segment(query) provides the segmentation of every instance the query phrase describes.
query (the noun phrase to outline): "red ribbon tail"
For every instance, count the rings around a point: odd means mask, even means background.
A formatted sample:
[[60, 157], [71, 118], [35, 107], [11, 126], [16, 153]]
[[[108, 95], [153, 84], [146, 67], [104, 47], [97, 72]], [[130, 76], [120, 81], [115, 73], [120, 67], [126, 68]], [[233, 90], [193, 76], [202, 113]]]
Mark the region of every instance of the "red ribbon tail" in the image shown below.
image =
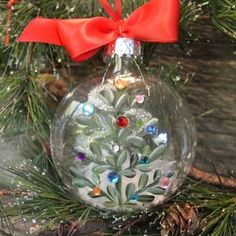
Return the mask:
[[20, 36], [17, 41], [20, 42], [34, 42], [47, 43], [62, 46], [62, 45], [57, 29], [57, 24], [58, 20], [56, 19], [47, 19], [39, 17], [33, 19], [26, 27]]
[[4, 46], [8, 46], [10, 39], [10, 29], [12, 14], [12, 12], [13, 8], [12, 10], [13, 5], [17, 3], [20, 0], [9, 0], [7, 3], [7, 10], [8, 8], [7, 17], [6, 26], [5, 35], [4, 42]]

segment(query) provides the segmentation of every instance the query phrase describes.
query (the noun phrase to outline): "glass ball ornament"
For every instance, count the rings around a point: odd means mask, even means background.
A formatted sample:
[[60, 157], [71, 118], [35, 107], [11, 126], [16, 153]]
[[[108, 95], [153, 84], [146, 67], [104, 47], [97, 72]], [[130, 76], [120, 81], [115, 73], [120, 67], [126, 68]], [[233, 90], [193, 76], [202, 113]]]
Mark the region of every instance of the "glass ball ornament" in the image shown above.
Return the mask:
[[153, 76], [143, 74], [136, 60], [140, 55], [140, 43], [128, 38], [118, 38], [114, 44], [108, 46], [108, 53], [111, 58], [103, 78], [83, 82], [63, 99], [57, 110], [54, 123], [51, 132], [51, 149], [54, 160], [63, 181], [79, 199], [88, 205], [105, 212], [109, 211], [122, 212], [144, 209], [160, 204], [178, 190], [188, 172], [195, 154], [196, 142], [196, 131], [193, 117], [183, 99], [170, 87], [160, 79]]

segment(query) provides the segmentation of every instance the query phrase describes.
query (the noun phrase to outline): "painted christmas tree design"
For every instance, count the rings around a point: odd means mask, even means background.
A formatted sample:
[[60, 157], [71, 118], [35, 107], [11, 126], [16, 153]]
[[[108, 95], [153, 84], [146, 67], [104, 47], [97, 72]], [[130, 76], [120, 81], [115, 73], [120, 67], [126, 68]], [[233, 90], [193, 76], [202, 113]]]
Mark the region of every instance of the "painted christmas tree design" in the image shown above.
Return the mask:
[[77, 190], [82, 199], [86, 202], [90, 202], [93, 206], [101, 208], [110, 208], [118, 210], [130, 209], [161, 200], [161, 196], [170, 190], [171, 186], [171, 178], [174, 173], [170, 171], [176, 162], [164, 159], [164, 154], [168, 148], [168, 140], [167, 133], [159, 130], [158, 118], [153, 117], [148, 111], [148, 95], [135, 90], [120, 89], [111, 84], [106, 84], [95, 88], [91, 90], [88, 96], [88, 101], [79, 105], [76, 112], [78, 113], [76, 120], [77, 128], [76, 140], [73, 147], [74, 159], [73, 166], [70, 167], [70, 171], [73, 177], [73, 185]]

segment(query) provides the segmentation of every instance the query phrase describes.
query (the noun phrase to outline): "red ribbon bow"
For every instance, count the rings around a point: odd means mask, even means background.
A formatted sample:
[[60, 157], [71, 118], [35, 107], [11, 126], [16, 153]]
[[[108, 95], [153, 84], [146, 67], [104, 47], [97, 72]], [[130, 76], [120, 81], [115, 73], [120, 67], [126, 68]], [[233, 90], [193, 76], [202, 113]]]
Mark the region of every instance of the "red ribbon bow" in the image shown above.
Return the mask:
[[98, 52], [101, 47], [113, 42], [113, 41], [119, 37], [126, 37], [148, 42], [175, 42], [178, 38], [179, 1], [180, 0], [152, 0], [135, 10], [127, 19], [122, 19], [122, 11], [121, 0], [115, 0], [115, 9], [113, 9], [107, 0], [100, 0], [100, 3], [111, 18], [99, 17], [80, 19], [70, 19], [66, 20], [52, 19], [47, 19], [40, 17], [33, 19], [26, 27], [18, 40], [20, 42], [38, 42], [54, 44], [65, 47], [74, 61], [82, 61], [88, 59]]

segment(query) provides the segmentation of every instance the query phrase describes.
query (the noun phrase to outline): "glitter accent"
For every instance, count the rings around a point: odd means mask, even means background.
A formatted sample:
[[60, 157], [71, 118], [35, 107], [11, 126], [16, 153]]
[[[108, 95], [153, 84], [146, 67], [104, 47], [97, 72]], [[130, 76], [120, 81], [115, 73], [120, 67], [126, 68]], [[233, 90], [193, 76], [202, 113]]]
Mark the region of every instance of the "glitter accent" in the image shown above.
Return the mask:
[[104, 111], [108, 111], [110, 112], [114, 111], [114, 107], [108, 103], [105, 103], [104, 100], [101, 99], [101, 94], [100, 94], [104, 89], [109, 88], [113, 90], [115, 89], [116, 91], [116, 88], [110, 84], [109, 85], [105, 85], [96, 87], [89, 92], [88, 97], [88, 102], [92, 104], [97, 108]]
[[151, 119], [152, 117], [151, 113], [148, 112], [143, 109], [137, 108], [131, 108], [131, 109], [125, 112], [125, 116], [129, 116], [127, 117], [133, 116], [138, 120], [142, 120], [143, 122], [144, 123], [145, 123]]

